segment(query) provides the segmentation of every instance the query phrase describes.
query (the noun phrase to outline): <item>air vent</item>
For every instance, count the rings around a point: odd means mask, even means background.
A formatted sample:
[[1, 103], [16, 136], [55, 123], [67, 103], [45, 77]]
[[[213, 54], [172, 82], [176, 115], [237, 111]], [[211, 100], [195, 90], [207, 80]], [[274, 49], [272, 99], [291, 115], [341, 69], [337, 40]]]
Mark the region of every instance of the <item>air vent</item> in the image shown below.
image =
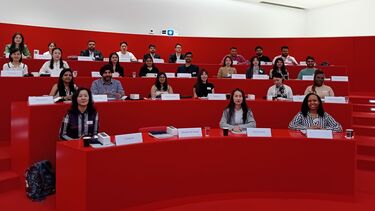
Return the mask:
[[282, 4], [275, 3], [266, 1], [260, 1], [260, 3], [265, 4], [276, 6], [289, 8], [301, 10], [307, 10], [304, 8], [295, 6]]

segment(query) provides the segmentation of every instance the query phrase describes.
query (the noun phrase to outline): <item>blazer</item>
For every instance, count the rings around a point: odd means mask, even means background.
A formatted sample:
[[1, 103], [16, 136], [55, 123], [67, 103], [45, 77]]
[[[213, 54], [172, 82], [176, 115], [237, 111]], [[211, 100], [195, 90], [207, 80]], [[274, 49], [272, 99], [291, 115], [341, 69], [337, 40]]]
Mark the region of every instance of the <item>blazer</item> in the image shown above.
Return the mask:
[[[94, 54], [95, 60], [101, 61], [103, 60], [103, 56], [101, 52], [97, 50], [94, 50]], [[90, 56], [90, 53], [88, 49], [86, 50], [84, 50], [80, 52], [80, 56]]]
[[228, 122], [229, 110], [227, 107], [223, 112], [222, 117], [220, 123], [220, 127], [222, 128], [226, 127], [231, 130], [232, 129], [236, 126], [239, 126], [242, 130], [246, 130], [246, 128], [255, 128], [256, 126], [256, 122], [254, 118], [253, 114], [250, 108], [248, 108], [247, 117], [246, 122], [243, 124], [236, 125], [234, 115], [232, 117]]

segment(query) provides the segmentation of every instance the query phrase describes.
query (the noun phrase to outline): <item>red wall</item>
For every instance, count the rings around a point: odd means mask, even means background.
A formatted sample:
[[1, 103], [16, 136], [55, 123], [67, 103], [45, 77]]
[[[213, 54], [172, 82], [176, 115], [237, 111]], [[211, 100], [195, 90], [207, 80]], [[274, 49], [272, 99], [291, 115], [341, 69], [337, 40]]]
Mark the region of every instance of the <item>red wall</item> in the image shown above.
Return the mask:
[[167, 59], [169, 54], [173, 53], [175, 43], [181, 43], [183, 46], [183, 51], [192, 51], [194, 54], [194, 63], [219, 63], [225, 54], [227, 54], [231, 46], [237, 46], [239, 53], [248, 58], [253, 55], [255, 46], [260, 45], [264, 47], [264, 54], [272, 58], [280, 53], [280, 46], [285, 45], [289, 46], [291, 55], [295, 56], [298, 61], [303, 60], [308, 55], [313, 55], [319, 63], [323, 61], [327, 61], [332, 64], [341, 65], [347, 65], [351, 84], [350, 87], [351, 92], [375, 92], [375, 86], [371, 86], [371, 80], [363, 77], [369, 74], [372, 70], [370, 63], [372, 54], [371, 49], [375, 49], [375, 37], [349, 37], [327, 38], [212, 38], [190, 37], [173, 37], [149, 35], [143, 35], [112, 33], [62, 29], [8, 24], [7, 24], [0, 23], [0, 46], [4, 46], [11, 41], [11, 36], [17, 31], [22, 32], [30, 49], [38, 49], [42, 52], [46, 51], [48, 42], [55, 41], [63, 50], [64, 56], [71, 55], [78, 55], [79, 51], [85, 49], [87, 40], [92, 39], [96, 40], [97, 48], [102, 51], [106, 58], [110, 52], [119, 50], [119, 42], [124, 40], [128, 42], [129, 46], [129, 51], [133, 52], [140, 59], [147, 50], [147, 46], [151, 43], [156, 44], [158, 52], [164, 59]]

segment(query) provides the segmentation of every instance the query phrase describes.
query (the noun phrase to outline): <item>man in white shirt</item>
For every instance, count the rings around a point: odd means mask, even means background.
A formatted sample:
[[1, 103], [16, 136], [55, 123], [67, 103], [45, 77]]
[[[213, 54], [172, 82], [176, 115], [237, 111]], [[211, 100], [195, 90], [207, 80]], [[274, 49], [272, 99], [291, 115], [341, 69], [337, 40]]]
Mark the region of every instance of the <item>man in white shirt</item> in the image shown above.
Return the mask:
[[127, 50], [128, 46], [127, 42], [123, 41], [120, 44], [120, 51], [117, 52], [118, 55], [121, 61], [122, 58], [129, 58], [131, 62], [137, 62], [137, 58], [134, 55], [134, 54], [128, 51]]
[[281, 49], [282, 54], [275, 57], [274, 56], [273, 63], [274, 63], [277, 58], [281, 57], [284, 61], [285, 65], [298, 65], [298, 63], [295, 58], [289, 55], [289, 50], [288, 46], [282, 46]]
[[287, 86], [288, 85], [283, 84], [283, 80], [284, 80], [281, 74], [279, 73], [274, 73], [273, 76], [274, 85], [269, 88], [267, 92], [267, 96], [272, 96], [274, 100], [275, 99], [281, 100], [292, 99], [293, 97], [293, 93], [291, 87]]

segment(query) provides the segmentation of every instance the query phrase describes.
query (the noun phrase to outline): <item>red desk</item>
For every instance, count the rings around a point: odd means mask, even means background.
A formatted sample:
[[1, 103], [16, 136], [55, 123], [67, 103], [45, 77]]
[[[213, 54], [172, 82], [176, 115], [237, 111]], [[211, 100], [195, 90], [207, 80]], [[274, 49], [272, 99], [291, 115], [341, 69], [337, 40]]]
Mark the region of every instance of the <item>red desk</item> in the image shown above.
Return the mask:
[[[44, 95], [49, 93], [53, 84], [57, 82], [57, 78], [42, 77], [28, 78], [14, 78], [0, 77], [0, 90], [4, 90], [0, 94], [1, 103], [0, 104], [0, 110], [2, 111], [2, 115], [0, 119], [0, 140], [10, 140], [10, 108], [11, 102], [18, 101], [26, 101], [29, 96], [37, 96]], [[215, 86], [215, 91], [218, 93], [230, 93], [235, 88], [240, 88], [244, 90], [246, 94], [250, 93], [255, 94], [258, 99], [265, 96], [268, 89], [272, 84], [272, 80], [242, 80], [220, 79], [211, 78], [213, 79], [209, 79]], [[146, 97], [149, 95], [151, 87], [155, 80], [151, 78], [130, 78], [127, 77], [119, 79], [125, 89], [126, 94], [136, 93]], [[196, 81], [196, 79], [170, 79], [169, 82], [173, 88], [174, 92], [186, 96], [193, 96], [192, 88]], [[332, 87], [336, 95], [341, 96], [348, 96], [348, 87], [350, 85], [346, 82], [331, 82], [327, 81], [326, 84]], [[303, 94], [307, 86], [311, 84], [311, 81], [290, 80], [285, 83], [291, 86], [295, 94]], [[77, 85], [90, 88], [94, 78], [78, 77], [75, 81]], [[11, 91], [5, 91], [15, 87], [17, 87]]]
[[[78, 71], [78, 76], [90, 77], [92, 71], [98, 71], [104, 65], [108, 62], [94, 61], [85, 61], [67, 60], [70, 67], [74, 70]], [[325, 73], [326, 77], [329, 77], [333, 75], [348, 75], [346, 66], [323, 66], [318, 68], [322, 69]], [[44, 63], [46, 61], [44, 60], [25, 59], [23, 62], [29, 66], [29, 72], [38, 72]], [[133, 72], [139, 72], [140, 68], [143, 64], [141, 63], [120, 63], [125, 69], [125, 76], [131, 76]], [[218, 71], [221, 66], [220, 64], [196, 64], [201, 68], [206, 69], [209, 73], [211, 77], [216, 77]], [[180, 64], [174, 64], [165, 63], [161, 64], [156, 64], [160, 71], [167, 72], [176, 72], [177, 68]], [[297, 78], [298, 74], [301, 69], [306, 68], [303, 66], [287, 66], [288, 71], [290, 75], [290, 78], [294, 79]], [[246, 71], [249, 66], [247, 65], [236, 65], [237, 73], [246, 73]], [[0, 63], [1, 65], [9, 61], [8, 60], [0, 57]], [[267, 73], [273, 66], [266, 66], [265, 64], [264, 69]]]
[[57, 180], [56, 206], [58, 210], [116, 210], [149, 203], [186, 197], [213, 194], [259, 192], [273, 192], [276, 197], [284, 192], [303, 193], [352, 195], [354, 191], [355, 171], [356, 142], [345, 140], [341, 134], [336, 134], [334, 140], [307, 139], [298, 132], [283, 130], [272, 130], [273, 138], [250, 138], [243, 136], [235, 136], [224, 137], [216, 130], [211, 130], [211, 136], [207, 138], [176, 139], [156, 141], [144, 133], [144, 143], [131, 145], [98, 149], [88, 148], [83, 148], [81, 141], [61, 142], [57, 143], [57, 162], [56, 166]]
[[[200, 127], [209, 126], [213, 128], [219, 127], [219, 123], [223, 110], [227, 106], [228, 101], [189, 100], [173, 101], [149, 100], [145, 101], [122, 101], [103, 103], [96, 103], [100, 121], [99, 130], [104, 131], [111, 135], [118, 134], [137, 132], [139, 128], [144, 127], [160, 125], [172, 125], [178, 127]], [[25, 169], [32, 163], [40, 160], [45, 159], [55, 162], [56, 143], [61, 122], [63, 117], [70, 105], [65, 104], [30, 106], [25, 102], [12, 103], [12, 131], [11, 149], [12, 155], [12, 169], [21, 175], [23, 175]], [[257, 100], [255, 101], [248, 101], [248, 105], [252, 109], [258, 127], [283, 128], [287, 128], [289, 123], [294, 116], [300, 109], [300, 103], [274, 101]], [[342, 124], [343, 128], [350, 128], [352, 108], [351, 104], [325, 104], [325, 110], [333, 116], [336, 120]]]

